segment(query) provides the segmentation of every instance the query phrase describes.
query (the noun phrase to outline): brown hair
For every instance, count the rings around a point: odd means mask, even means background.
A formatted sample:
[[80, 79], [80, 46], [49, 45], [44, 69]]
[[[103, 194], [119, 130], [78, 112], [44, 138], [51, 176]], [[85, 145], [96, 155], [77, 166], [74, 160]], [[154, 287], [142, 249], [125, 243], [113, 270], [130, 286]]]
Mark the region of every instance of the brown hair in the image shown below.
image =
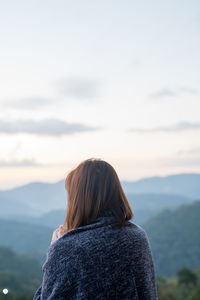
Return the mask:
[[134, 215], [126, 197], [115, 169], [108, 163], [100, 159], [91, 158], [91, 159], [86, 160], [81, 163], [67, 175], [65, 182], [65, 187], [68, 194], [68, 202], [66, 216], [64, 225], [67, 225], [68, 230], [74, 229], [80, 226], [89, 224], [98, 218], [99, 215], [106, 210], [111, 210], [115, 217], [117, 222], [120, 226], [124, 225], [125, 221], [132, 219]]

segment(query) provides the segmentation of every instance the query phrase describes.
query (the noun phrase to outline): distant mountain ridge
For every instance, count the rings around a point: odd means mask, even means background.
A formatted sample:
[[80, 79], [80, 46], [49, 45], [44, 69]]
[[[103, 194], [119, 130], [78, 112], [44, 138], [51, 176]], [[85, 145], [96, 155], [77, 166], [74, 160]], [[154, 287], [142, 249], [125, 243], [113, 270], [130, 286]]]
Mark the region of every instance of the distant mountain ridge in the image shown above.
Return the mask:
[[151, 177], [142, 179], [135, 181], [122, 181], [122, 185], [126, 192], [127, 193], [135, 193], [133, 194], [139, 193], [146, 194], [144, 193], [165, 194], [171, 194], [180, 195], [194, 199], [198, 199], [200, 194], [200, 174], [188, 173], [183, 174], [171, 175], [160, 177]]
[[[0, 191], [0, 199], [1, 207], [6, 207], [5, 215], [11, 214], [16, 214], [16, 212], [22, 208], [21, 215], [25, 210], [27, 215], [37, 216], [52, 210], [53, 209], [63, 209], [66, 205], [67, 201], [67, 197], [66, 192], [64, 186], [64, 180], [54, 183], [47, 183], [35, 182], [22, 186], [8, 190]], [[15, 202], [16, 208], [13, 209], [13, 205]], [[1, 211], [0, 215], [2, 215]]]
[[[162, 177], [156, 177], [146, 178], [133, 182], [122, 181], [122, 185], [124, 189], [132, 208], [135, 213], [135, 217], [138, 223], [142, 224], [149, 218], [165, 208], [170, 208], [174, 209], [182, 204], [190, 203], [199, 198], [200, 192], [200, 174], [179, 174]], [[38, 217], [51, 212], [61, 210], [60, 216], [65, 211], [67, 202], [67, 194], [65, 189], [64, 180], [62, 180], [55, 183], [49, 183], [35, 182], [22, 186], [8, 190], [0, 191], [0, 202], [1, 208], [0, 213], [0, 217], [17, 219], [29, 217], [34, 224], [36, 220], [30, 218], [33, 217]]]
[[[166, 208], [169, 208], [173, 210], [183, 204], [187, 204], [193, 202], [191, 199], [176, 195], [151, 194], [138, 194], [134, 195], [132, 194], [128, 194], [127, 197], [134, 214], [133, 221], [142, 226], [150, 217], [154, 216]], [[11, 215], [4, 216], [4, 218], [13, 220], [22, 221], [30, 224], [34, 224], [51, 227], [51, 228], [55, 228], [64, 222], [65, 215], [66, 209], [60, 210], [52, 210], [43, 214], [39, 216], [30, 216], [23, 214], [16, 215], [9, 216]]]

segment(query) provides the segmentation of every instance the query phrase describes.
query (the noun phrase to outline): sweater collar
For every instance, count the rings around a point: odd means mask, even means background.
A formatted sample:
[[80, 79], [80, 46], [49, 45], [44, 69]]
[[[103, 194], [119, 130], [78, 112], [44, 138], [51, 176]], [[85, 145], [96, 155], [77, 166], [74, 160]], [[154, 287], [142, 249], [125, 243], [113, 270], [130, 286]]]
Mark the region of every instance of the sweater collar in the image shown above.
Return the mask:
[[77, 234], [81, 232], [92, 230], [96, 228], [103, 227], [107, 226], [108, 225], [116, 224], [116, 220], [114, 215], [111, 210], [107, 210], [103, 212], [94, 220], [94, 221], [86, 225], [83, 225], [73, 229], [63, 234], [60, 238], [56, 239], [53, 243], [51, 243], [48, 249], [48, 251], [51, 251], [51, 248], [55, 246], [54, 245], [61, 242], [62, 244], [62, 241], [69, 237]]
[[105, 211], [104, 211], [92, 222], [86, 225], [83, 225], [69, 231], [63, 235], [60, 239], [62, 239], [62, 237], [67, 237], [67, 236], [75, 234], [79, 232], [93, 229], [107, 225], [111, 224], [116, 223], [116, 220], [114, 215], [111, 210], [107, 210]]
[[105, 210], [102, 212], [100, 214], [98, 218], [104, 217], [108, 217], [112, 216], [113, 218], [114, 215], [112, 211], [108, 209], [106, 210]]
[[87, 225], [97, 224], [101, 225], [102, 223], [102, 225], [106, 224], [110, 224], [114, 222], [115, 222], [115, 217], [112, 211], [110, 210], [106, 210], [102, 212], [101, 212], [99, 216], [96, 219], [96, 220], [89, 224]]

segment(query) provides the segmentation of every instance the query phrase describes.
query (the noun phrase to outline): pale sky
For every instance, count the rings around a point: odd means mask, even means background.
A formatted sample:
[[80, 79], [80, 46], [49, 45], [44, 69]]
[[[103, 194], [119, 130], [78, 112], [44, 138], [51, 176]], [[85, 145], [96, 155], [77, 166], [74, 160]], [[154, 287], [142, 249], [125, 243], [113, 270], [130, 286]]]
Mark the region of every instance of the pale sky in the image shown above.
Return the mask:
[[145, 1], [123, 0], [94, 0], [60, 1], [44, 0], [0, 1], [0, 162], [0, 189], [10, 188], [33, 181], [54, 182], [64, 178], [67, 172], [83, 160], [92, 157], [101, 158], [113, 164], [121, 180], [135, 180], [145, 177], [191, 172], [200, 173], [200, 2], [192, 0]]

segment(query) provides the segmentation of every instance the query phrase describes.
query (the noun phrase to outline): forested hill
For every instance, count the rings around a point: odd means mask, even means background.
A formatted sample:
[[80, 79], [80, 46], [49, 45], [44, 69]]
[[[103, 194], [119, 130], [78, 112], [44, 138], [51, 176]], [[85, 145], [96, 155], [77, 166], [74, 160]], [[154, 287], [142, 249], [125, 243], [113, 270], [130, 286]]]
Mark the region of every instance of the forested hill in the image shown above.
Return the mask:
[[[20, 294], [29, 295], [34, 294], [35, 291], [39, 286], [41, 284], [42, 278], [41, 264], [37, 260], [26, 255], [20, 255], [15, 253], [11, 248], [7, 247], [0, 247], [0, 284], [1, 292], [3, 288], [8, 288], [9, 292], [8, 299], [26, 299], [25, 296], [20, 298], [16, 298], [16, 294]], [[7, 299], [6, 295], [4, 299]]]
[[0, 246], [7, 246], [11, 248], [18, 253], [22, 254], [26, 254], [33, 257], [37, 258], [42, 264], [46, 257], [46, 253], [51, 240], [52, 234], [52, 229], [44, 226], [28, 224], [23, 222], [10, 221], [6, 220], [0, 220]]
[[156, 216], [151, 218], [143, 227], [146, 231], [149, 237], [152, 249], [156, 267], [156, 273], [161, 275], [170, 276], [175, 274], [181, 268], [185, 267], [195, 269], [200, 265], [200, 201], [197, 201], [190, 205], [184, 205], [174, 211], [166, 210]]

